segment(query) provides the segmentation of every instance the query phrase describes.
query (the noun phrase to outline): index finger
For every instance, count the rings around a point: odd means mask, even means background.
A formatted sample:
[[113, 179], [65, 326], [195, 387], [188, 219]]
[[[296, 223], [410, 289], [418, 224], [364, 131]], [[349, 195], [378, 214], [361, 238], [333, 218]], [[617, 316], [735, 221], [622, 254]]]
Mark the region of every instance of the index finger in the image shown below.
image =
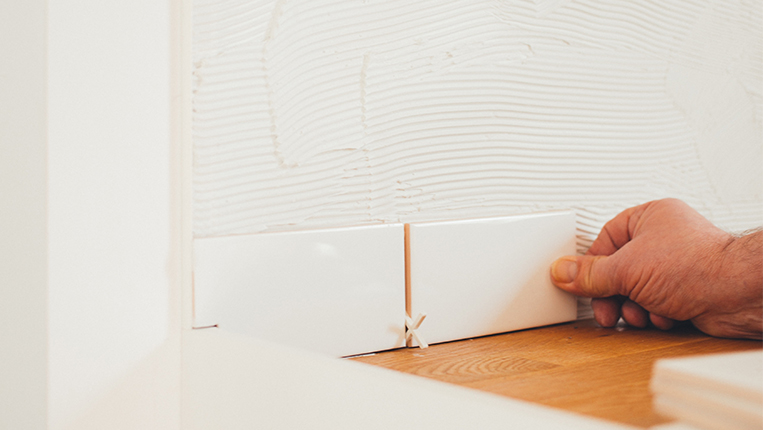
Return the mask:
[[631, 226], [636, 224], [636, 222], [643, 212], [648, 202], [643, 204], [629, 208], [621, 212], [611, 220], [605, 224], [594, 242], [586, 253], [586, 255], [603, 255], [608, 256], [613, 254], [632, 239]]

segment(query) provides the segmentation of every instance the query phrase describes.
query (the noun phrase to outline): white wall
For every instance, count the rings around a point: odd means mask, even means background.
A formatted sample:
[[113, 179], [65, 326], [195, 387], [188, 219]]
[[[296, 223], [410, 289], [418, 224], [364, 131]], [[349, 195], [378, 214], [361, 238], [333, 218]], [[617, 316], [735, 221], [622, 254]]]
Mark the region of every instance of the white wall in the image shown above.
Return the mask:
[[179, 427], [179, 374], [180, 370], [178, 256], [177, 195], [172, 154], [171, 81], [172, 32], [171, 2], [141, 1], [119, 2], [51, 0], [48, 11], [49, 81], [48, 171], [49, 175], [49, 416], [51, 429], [170, 429]]
[[47, 80], [46, 65], [46, 0], [30, 0], [21, 2], [5, 2], [0, 13], [0, 134], [0, 429], [44, 429], [47, 421], [47, 276], [47, 254], [46, 93]]
[[177, 56], [172, 13], [179, 2], [140, 1], [124, 3], [62, 0], [10, 2], [0, 15], [0, 143], [0, 279], [0, 429], [172, 429], [180, 426], [180, 330], [178, 150], [173, 149], [171, 99], [171, 60]]
[[570, 1], [410, 1], [326, 2], [256, 0], [194, 1], [194, 234], [198, 237], [356, 224], [462, 218], [571, 207], [578, 213], [578, 249], [585, 249], [605, 221], [627, 206], [666, 196], [680, 197], [722, 226], [735, 231], [756, 226], [763, 218], [763, 93], [763, 18], [761, 2], [671, 0], [653, 3], [590, 0]]

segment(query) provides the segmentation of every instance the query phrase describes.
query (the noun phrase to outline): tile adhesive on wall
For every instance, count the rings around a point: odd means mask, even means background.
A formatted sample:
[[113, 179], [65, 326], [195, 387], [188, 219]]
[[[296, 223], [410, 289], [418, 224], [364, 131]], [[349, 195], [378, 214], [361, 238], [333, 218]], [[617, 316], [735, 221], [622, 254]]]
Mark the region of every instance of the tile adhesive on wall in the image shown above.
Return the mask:
[[605, 221], [626, 207], [667, 196], [681, 198], [725, 229], [740, 231], [763, 224], [763, 17], [761, 1], [674, 0], [647, 2], [538, 0], [532, 1], [331, 1], [195, 0], [193, 53], [194, 233], [196, 238], [323, 227], [484, 217], [566, 208], [576, 211], [578, 252], [586, 250]]
[[763, 124], [763, 19], [760, 1], [682, 1], [640, 2], [539, 0], [533, 1], [330, 1], [194, 0], [194, 233], [202, 237], [319, 227], [480, 217], [571, 207], [578, 213], [579, 250], [586, 249], [603, 223], [625, 207], [664, 196], [680, 197], [724, 228], [742, 230], [760, 225], [763, 218]]

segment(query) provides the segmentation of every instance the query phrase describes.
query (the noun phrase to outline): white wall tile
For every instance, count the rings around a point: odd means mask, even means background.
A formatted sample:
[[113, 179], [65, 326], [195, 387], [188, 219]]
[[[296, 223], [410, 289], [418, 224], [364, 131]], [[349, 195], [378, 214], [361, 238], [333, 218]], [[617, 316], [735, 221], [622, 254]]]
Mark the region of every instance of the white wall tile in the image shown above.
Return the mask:
[[495, 218], [410, 224], [410, 278], [411, 316], [416, 317], [420, 312], [428, 315], [417, 333], [427, 342], [434, 343], [497, 333], [575, 320], [577, 312], [576, 299], [553, 286], [550, 279], [549, 266], [558, 256], [575, 254], [575, 221], [573, 212], [553, 212], [549, 213]]
[[361, 353], [403, 346], [405, 305], [404, 256], [404, 233], [402, 224], [385, 225], [198, 239], [194, 241], [195, 326], [217, 325], [221, 328], [337, 356]]

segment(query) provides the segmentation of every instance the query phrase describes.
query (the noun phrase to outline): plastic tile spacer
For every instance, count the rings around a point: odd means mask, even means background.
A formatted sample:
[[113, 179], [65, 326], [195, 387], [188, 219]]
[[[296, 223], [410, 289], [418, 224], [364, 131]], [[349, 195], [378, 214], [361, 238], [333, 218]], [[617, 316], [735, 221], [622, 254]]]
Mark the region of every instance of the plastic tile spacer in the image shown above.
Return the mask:
[[428, 348], [429, 345], [418, 335], [417, 330], [425, 319], [427, 315], [422, 313], [417, 316], [415, 320], [411, 319], [411, 317], [406, 315], [405, 320], [406, 329], [405, 338], [406, 342], [413, 338], [421, 349]]

